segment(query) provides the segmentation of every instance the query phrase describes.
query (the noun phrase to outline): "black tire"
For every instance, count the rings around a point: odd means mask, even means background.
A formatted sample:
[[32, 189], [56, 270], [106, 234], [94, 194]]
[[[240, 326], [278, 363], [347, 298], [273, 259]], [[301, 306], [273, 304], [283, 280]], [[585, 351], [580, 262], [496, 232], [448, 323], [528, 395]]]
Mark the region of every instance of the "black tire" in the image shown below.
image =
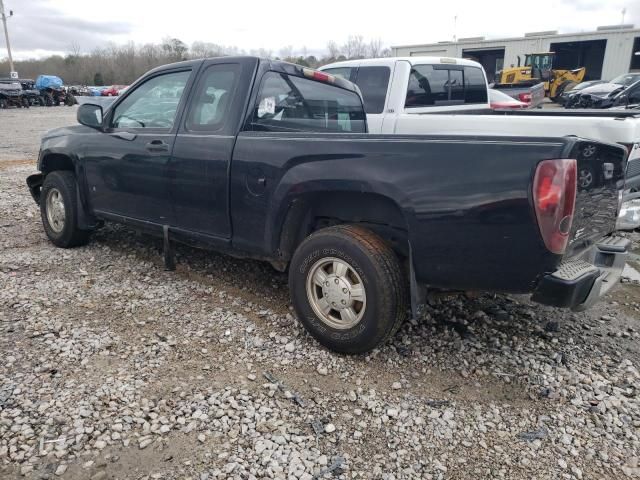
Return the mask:
[[[292, 258], [289, 271], [289, 284], [292, 301], [299, 320], [311, 335], [323, 345], [332, 350], [352, 354], [366, 352], [385, 342], [396, 333], [405, 318], [407, 309], [407, 280], [404, 275], [397, 255], [379, 236], [364, 228], [352, 225], [340, 225], [319, 230], [304, 240], [297, 249]], [[364, 310], [360, 319], [356, 324], [347, 328], [335, 328], [315, 313], [310, 295], [326, 296], [325, 289], [312, 282], [311, 293], [307, 295], [307, 283], [309, 276], [324, 259], [330, 263], [332, 258], [347, 263], [359, 277], [365, 293], [366, 303], [360, 305]], [[332, 308], [328, 314], [339, 313]]]
[[[42, 188], [40, 198], [40, 203], [41, 217], [45, 232], [49, 239], [57, 246], [63, 248], [70, 248], [86, 244], [89, 238], [90, 231], [78, 229], [78, 210], [76, 190], [76, 182], [74, 174], [69, 171], [55, 171], [46, 175]], [[57, 228], [50, 223], [48, 212], [48, 199], [50, 194], [54, 195], [57, 192], [61, 196], [64, 207], [64, 218], [62, 222], [62, 228]]]
[[30, 104], [28, 98], [24, 97], [22, 99], [22, 104], [24, 108], [29, 108], [30, 106]]
[[53, 97], [50, 93], [46, 93], [42, 96], [44, 97], [44, 102], [47, 107], [53, 106], [54, 105], [54, 101]]
[[44, 100], [43, 96], [38, 96], [37, 99], [38, 104], [41, 106], [45, 106], [45, 98]]
[[8, 106], [8, 104], [6, 100], [4, 99], [0, 99], [0, 109], [6, 109]]

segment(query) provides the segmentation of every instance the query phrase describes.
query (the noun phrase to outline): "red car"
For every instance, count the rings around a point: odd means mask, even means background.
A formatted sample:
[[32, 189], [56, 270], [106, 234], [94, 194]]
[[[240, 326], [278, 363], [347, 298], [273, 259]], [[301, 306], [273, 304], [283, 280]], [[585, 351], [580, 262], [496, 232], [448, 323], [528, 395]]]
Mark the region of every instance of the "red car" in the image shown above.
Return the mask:
[[124, 89], [126, 87], [123, 85], [113, 85], [103, 90], [102, 89], [101, 95], [104, 96], [116, 96], [119, 94], [120, 90]]
[[[530, 104], [522, 101], [517, 100], [502, 92], [489, 88], [489, 97], [490, 105], [492, 109], [522, 109], [529, 108]], [[529, 95], [529, 99], [531, 98]]]

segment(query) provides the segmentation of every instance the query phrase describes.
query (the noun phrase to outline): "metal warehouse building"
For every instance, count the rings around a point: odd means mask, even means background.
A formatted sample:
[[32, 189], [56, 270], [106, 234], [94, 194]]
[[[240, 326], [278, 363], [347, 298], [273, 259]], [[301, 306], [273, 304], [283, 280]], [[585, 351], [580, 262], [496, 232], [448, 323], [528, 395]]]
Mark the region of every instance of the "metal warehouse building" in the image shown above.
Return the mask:
[[598, 79], [608, 80], [618, 75], [632, 71], [640, 71], [640, 29], [634, 29], [634, 25], [598, 26], [597, 31], [571, 34], [559, 34], [555, 31], [525, 33], [524, 37], [488, 40], [483, 37], [462, 38], [455, 42], [446, 41], [433, 44], [398, 46], [392, 47], [393, 56], [440, 56], [469, 58], [480, 62], [484, 67], [490, 82], [495, 78], [495, 73], [505, 66], [518, 66], [518, 57], [523, 65], [525, 54], [551, 51], [556, 53], [553, 66], [562, 69], [571, 69], [583, 66], [587, 68], [585, 80]]

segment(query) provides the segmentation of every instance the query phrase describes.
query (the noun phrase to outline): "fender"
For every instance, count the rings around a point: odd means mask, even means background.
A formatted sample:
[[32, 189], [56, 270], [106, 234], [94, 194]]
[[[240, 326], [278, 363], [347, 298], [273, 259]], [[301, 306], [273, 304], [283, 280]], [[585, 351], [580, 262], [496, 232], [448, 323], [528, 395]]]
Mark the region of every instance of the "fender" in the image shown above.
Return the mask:
[[[321, 179], [305, 181], [299, 181], [295, 184], [288, 184], [288, 177], [298, 175], [287, 173], [274, 192], [271, 203], [274, 207], [268, 212], [265, 230], [265, 245], [267, 251], [276, 252], [281, 256], [287, 252], [286, 245], [296, 244], [295, 239], [291, 238], [287, 230], [287, 225], [293, 225], [297, 227], [303, 227], [311, 220], [306, 217], [315, 202], [322, 202], [322, 197], [329, 196], [333, 194], [361, 194], [365, 197], [370, 198], [374, 196], [392, 205], [400, 212], [401, 218], [396, 218], [395, 225], [409, 229], [408, 217], [413, 209], [405, 205], [404, 209], [398, 199], [401, 194], [395, 191], [395, 186], [386, 184], [374, 184], [362, 181], [355, 182], [350, 180]], [[363, 211], [363, 219], [367, 217], [366, 212]], [[363, 210], [367, 209], [367, 205], [363, 203]]]
[[[76, 191], [78, 210], [78, 228], [85, 230], [91, 230], [100, 227], [100, 221], [92, 214], [88, 202], [88, 190], [86, 184], [83, 166], [73, 148], [69, 148], [69, 137], [64, 135], [44, 139], [42, 148], [39, 153], [38, 168], [42, 173], [32, 175], [27, 178], [27, 184], [34, 200], [39, 204], [42, 185], [47, 174], [56, 170], [72, 170], [76, 177]], [[62, 160], [66, 158], [68, 161]]]

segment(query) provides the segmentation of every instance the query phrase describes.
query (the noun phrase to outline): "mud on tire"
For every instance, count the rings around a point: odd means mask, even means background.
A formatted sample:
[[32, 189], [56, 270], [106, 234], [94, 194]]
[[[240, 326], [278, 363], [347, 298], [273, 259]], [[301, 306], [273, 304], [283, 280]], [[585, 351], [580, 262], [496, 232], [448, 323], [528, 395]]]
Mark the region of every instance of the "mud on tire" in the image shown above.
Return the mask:
[[40, 207], [42, 221], [46, 235], [57, 247], [68, 248], [83, 245], [88, 241], [90, 232], [78, 229], [78, 210], [76, 190], [76, 182], [74, 174], [69, 171], [55, 171], [50, 173], [45, 177], [40, 196]]

